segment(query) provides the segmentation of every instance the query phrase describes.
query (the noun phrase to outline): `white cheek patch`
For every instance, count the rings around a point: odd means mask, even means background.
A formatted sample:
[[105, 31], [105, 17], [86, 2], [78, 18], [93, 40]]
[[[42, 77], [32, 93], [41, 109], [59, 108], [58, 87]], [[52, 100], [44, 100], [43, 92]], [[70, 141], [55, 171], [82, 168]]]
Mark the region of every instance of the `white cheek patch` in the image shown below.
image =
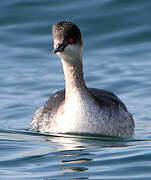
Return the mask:
[[80, 48], [78, 45], [70, 44], [68, 44], [65, 49], [66, 52], [71, 53], [79, 52]]
[[69, 44], [65, 47], [64, 51], [58, 54], [61, 58], [62, 59], [66, 61], [70, 61], [70, 62], [74, 61], [78, 59], [81, 59], [82, 57], [82, 47], [78, 45], [73, 44]]

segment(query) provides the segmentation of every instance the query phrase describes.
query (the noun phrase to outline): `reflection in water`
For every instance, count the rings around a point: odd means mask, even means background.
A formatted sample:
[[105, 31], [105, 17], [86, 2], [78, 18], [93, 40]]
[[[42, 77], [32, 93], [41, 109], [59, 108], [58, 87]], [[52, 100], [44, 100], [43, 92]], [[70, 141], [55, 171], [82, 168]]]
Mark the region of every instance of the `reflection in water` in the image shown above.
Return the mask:
[[63, 173], [75, 172], [79, 172], [88, 170], [88, 168], [80, 167], [73, 167], [69, 168], [63, 168], [61, 169], [65, 172]]
[[[84, 167], [84, 163], [83, 165], [82, 163], [83, 166], [81, 166], [77, 167], [77, 165], [80, 165], [80, 163], [91, 161], [92, 161], [92, 159], [86, 158], [81, 158], [75, 159], [73, 158], [72, 160], [72, 158], [68, 160], [62, 160], [61, 163], [66, 163], [71, 164], [69, 165], [73, 167], [65, 167], [60, 169], [64, 172], [62, 173], [66, 173], [79, 172], [88, 170], [88, 168]], [[77, 154], [73, 154], [73, 157], [77, 156], [75, 155]], [[76, 164], [76, 167], [75, 166]]]
[[63, 160], [60, 162], [67, 163], [78, 163], [91, 161], [92, 159], [85, 158], [81, 158], [79, 159], [75, 159], [71, 160], [73, 159], [69, 160]]
[[136, 141], [133, 138], [127, 139], [113, 137], [99, 136], [95, 137], [89, 136], [88, 137], [84, 136], [80, 136], [64, 134], [57, 135], [55, 134], [54, 136], [50, 135], [44, 137], [46, 141], [49, 141], [57, 143], [57, 150], [68, 150], [68, 152], [73, 150], [77, 150], [88, 149], [96, 147], [97, 148], [108, 148], [113, 147], [111, 148], [127, 147], [132, 146], [132, 140]]
[[[79, 178], [71, 178], [67, 180], [88, 180], [88, 177], [83, 177]], [[47, 178], [42, 180], [58, 180], [58, 177], [57, 179], [53, 178], [54, 179], [50, 178]], [[62, 179], [62, 178], [61, 177], [61, 179]], [[64, 178], [63, 177], [63, 179], [64, 179]], [[59, 180], [60, 180], [60, 179], [59, 178]]]
[[[88, 167], [86, 166], [87, 162], [89, 162], [93, 160], [92, 157], [94, 155], [87, 152], [85, 152], [85, 147], [89, 144], [82, 142], [84, 141], [73, 138], [70, 138], [70, 136], [68, 137], [47, 138], [48, 141], [48, 138], [51, 142], [53, 141], [58, 143], [57, 147], [60, 147], [60, 149], [58, 149], [56, 153], [52, 154], [56, 157], [57, 157], [58, 161], [59, 162], [61, 166], [60, 170], [62, 175], [71, 175], [72, 173], [76, 173], [83, 172], [88, 170]], [[88, 179], [87, 177], [77, 178], [75, 179]]]
[[[129, 140], [125, 140], [117, 138], [105, 137], [98, 137], [98, 140], [97, 138], [77, 136], [65, 135], [56, 135], [56, 138], [55, 136], [51, 137], [47, 136], [43, 137], [48, 141], [50, 141], [58, 144], [56, 145], [55, 149], [55, 153], [53, 153], [53, 156], [57, 158], [57, 161], [60, 165], [60, 174], [68, 176], [66, 175], [72, 176], [74, 173], [74, 176], [77, 172], [78, 174], [84, 172], [89, 171], [90, 164], [94, 164], [96, 156], [95, 148], [100, 149], [100, 153], [105, 151], [111, 147], [114, 149], [119, 148], [123, 148], [131, 146]], [[84, 179], [88, 179], [87, 177]]]

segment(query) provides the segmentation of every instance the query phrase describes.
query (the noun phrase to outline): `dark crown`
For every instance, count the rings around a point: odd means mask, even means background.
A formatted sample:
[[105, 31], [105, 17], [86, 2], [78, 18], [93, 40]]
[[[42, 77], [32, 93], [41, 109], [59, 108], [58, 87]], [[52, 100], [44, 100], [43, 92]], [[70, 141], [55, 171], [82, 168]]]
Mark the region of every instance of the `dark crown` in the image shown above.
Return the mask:
[[72, 38], [74, 44], [78, 44], [82, 45], [82, 42], [81, 33], [78, 27], [73, 23], [69, 21], [62, 21], [60, 22], [59, 22], [53, 25], [52, 29], [52, 33], [55, 40], [56, 39], [61, 43], [66, 43], [70, 39]]

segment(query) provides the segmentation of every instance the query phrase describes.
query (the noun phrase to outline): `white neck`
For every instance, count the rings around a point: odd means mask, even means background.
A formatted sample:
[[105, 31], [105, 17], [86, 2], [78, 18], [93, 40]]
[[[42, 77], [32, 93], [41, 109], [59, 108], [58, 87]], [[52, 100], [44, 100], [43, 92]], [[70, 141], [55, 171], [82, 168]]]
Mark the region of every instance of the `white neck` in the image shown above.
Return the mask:
[[[84, 92], [82, 91], [87, 91], [87, 88], [84, 79], [83, 72], [82, 55], [82, 48], [78, 46], [79, 47], [74, 47], [74, 50], [72, 50], [73, 48], [73, 44], [72, 46], [67, 48], [64, 53], [58, 53], [59, 57], [60, 56], [63, 66], [64, 73], [65, 79], [65, 89], [66, 95], [65, 93], [66, 98], [71, 95], [72, 95], [77, 92], [80, 93]], [[70, 50], [70, 54], [69, 52]], [[75, 49], [76, 48], [78, 49]]]

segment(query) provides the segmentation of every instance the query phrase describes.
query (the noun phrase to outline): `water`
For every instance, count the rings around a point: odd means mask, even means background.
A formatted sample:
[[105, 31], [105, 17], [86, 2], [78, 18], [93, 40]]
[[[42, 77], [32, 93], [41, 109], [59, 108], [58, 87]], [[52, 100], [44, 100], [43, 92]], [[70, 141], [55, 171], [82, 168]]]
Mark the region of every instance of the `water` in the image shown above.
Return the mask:
[[[132, 0], [104, 0], [100, 1], [96, 0], [74, 1], [65, 0], [59, 1], [54, 0], [48, 1], [20, 0], [1, 0], [0, 9], [0, 100], [0, 179], [10, 180], [30, 180], [34, 179], [38, 180], [71, 179], [97, 179], [101, 180], [114, 179], [133, 179], [142, 180], [151, 179], [151, 92], [151, 75], [150, 71], [151, 67], [151, 25], [150, 21], [151, 15], [151, 1]], [[134, 117], [136, 126], [134, 138], [124, 139], [105, 137], [78, 136], [51, 134], [42, 134], [29, 132], [28, 130], [33, 113], [47, 100], [50, 95], [64, 87], [64, 79], [61, 64], [57, 56], [51, 53], [52, 47], [51, 25], [61, 20], [70, 20], [76, 23], [82, 31], [84, 43], [84, 70], [86, 82], [89, 87], [101, 88], [112, 91], [120, 97]]]

